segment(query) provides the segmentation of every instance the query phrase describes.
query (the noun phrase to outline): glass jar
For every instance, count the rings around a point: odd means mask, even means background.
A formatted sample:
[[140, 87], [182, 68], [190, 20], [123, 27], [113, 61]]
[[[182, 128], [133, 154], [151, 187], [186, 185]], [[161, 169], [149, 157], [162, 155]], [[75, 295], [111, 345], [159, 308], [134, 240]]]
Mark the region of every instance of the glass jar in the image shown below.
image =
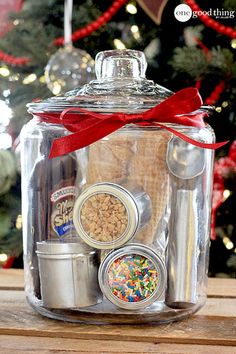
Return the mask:
[[[28, 105], [29, 112], [34, 116], [23, 128], [21, 136], [22, 150], [22, 193], [25, 287], [27, 298], [32, 307], [45, 316], [66, 321], [98, 323], [129, 323], [168, 322], [183, 318], [197, 311], [205, 303], [206, 295], [212, 179], [213, 152], [209, 149], [198, 147], [182, 139], [183, 136], [208, 144], [214, 142], [214, 133], [208, 125], [199, 127], [166, 121], [165, 115], [174, 108], [167, 101], [174, 93], [145, 78], [146, 62], [143, 52], [130, 50], [100, 52], [96, 58], [96, 69], [97, 79], [82, 87], [69, 92], [63, 97], [55, 97]], [[138, 116], [165, 101], [162, 125], [140, 122]], [[55, 141], [59, 142], [60, 153], [52, 158], [48, 157]], [[109, 130], [116, 114], [120, 116], [119, 127], [109, 134]], [[89, 142], [78, 149], [76, 144], [86, 138]], [[68, 153], [63, 152], [70, 141], [74, 139]], [[84, 130], [88, 133], [81, 138], [74, 138]], [[91, 142], [91, 137], [95, 133], [100, 137]], [[190, 114], [203, 114], [203, 108]], [[101, 127], [96, 129], [98, 121]]]

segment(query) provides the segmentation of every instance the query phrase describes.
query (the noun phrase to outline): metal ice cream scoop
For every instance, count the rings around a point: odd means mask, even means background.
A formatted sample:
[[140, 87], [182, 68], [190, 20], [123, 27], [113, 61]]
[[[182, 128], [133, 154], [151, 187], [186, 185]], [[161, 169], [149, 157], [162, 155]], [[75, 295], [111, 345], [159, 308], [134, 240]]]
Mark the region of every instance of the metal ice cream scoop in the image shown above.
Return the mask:
[[168, 249], [168, 259], [167, 263], [168, 271], [168, 282], [166, 300], [168, 306], [176, 308], [186, 308], [193, 305], [197, 302], [197, 279], [198, 239], [199, 219], [197, 203], [197, 188], [199, 179], [198, 177], [203, 173], [205, 165], [205, 150], [188, 143], [174, 136], [168, 144], [166, 161], [169, 170], [172, 176], [172, 191], [171, 208]]
[[205, 165], [205, 150], [203, 149], [188, 143], [177, 137], [173, 137], [168, 144], [167, 155], [166, 161], [168, 168], [171, 173], [178, 178], [186, 180], [187, 179], [191, 179], [196, 177], [202, 173], [204, 169]]

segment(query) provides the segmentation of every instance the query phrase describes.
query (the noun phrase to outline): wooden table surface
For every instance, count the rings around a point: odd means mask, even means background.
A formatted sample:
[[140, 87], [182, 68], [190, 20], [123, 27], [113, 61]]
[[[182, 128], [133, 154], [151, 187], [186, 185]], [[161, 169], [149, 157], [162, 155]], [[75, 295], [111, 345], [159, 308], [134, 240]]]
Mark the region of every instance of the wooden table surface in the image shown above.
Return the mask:
[[187, 319], [175, 323], [160, 325], [93, 325], [66, 323], [45, 318], [34, 312], [26, 302], [23, 290], [23, 271], [14, 269], [6, 270], [0, 269], [0, 354], [15, 353], [39, 354], [58, 353], [121, 353], [189, 353], [209, 353], [213, 354], [224, 353], [236, 354], [236, 279], [209, 279], [207, 304], [198, 313]]

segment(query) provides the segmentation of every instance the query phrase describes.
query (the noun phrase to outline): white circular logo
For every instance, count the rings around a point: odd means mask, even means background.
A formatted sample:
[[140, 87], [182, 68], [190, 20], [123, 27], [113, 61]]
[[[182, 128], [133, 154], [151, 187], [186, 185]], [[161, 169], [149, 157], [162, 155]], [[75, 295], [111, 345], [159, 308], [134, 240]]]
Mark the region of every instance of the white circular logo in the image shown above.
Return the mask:
[[189, 20], [192, 16], [192, 10], [189, 5], [183, 4], [181, 4], [177, 6], [174, 11], [174, 15], [177, 20], [181, 22], [185, 22]]

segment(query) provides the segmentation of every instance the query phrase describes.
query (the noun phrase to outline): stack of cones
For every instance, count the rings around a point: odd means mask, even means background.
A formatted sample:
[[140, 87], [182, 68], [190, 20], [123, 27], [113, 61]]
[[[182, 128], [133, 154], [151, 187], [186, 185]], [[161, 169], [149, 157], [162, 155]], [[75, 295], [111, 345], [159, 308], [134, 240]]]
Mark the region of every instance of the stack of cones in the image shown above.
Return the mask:
[[143, 229], [139, 230], [136, 236], [136, 240], [147, 245], [151, 245], [158, 236], [156, 233], [158, 228], [158, 224], [165, 213], [167, 207], [169, 196], [169, 176], [166, 164], [166, 158], [167, 144], [171, 137], [170, 133], [163, 131], [145, 131], [142, 135], [137, 138], [136, 145], [136, 150], [131, 163], [129, 180], [135, 185], [140, 185], [149, 196], [152, 203], [152, 215], [150, 221]]
[[129, 175], [129, 167], [130, 161], [134, 154], [134, 147], [135, 141], [131, 134], [123, 134], [118, 131], [99, 141], [91, 145], [89, 151], [89, 159], [87, 180], [87, 184], [92, 184], [102, 182], [111, 182], [116, 183], [121, 185], [128, 179]]
[[87, 180], [87, 185], [102, 182], [113, 182], [125, 186], [126, 184], [141, 187], [150, 196], [152, 203], [152, 215], [148, 224], [138, 231], [135, 240], [148, 245], [152, 244], [154, 240], [157, 236], [156, 233], [159, 223], [165, 212], [168, 202], [169, 194], [169, 177], [166, 162], [166, 157], [167, 145], [172, 135], [165, 131], [148, 130], [144, 131], [134, 129], [133, 131], [126, 132], [121, 130], [112, 134], [90, 146], [88, 171]]

